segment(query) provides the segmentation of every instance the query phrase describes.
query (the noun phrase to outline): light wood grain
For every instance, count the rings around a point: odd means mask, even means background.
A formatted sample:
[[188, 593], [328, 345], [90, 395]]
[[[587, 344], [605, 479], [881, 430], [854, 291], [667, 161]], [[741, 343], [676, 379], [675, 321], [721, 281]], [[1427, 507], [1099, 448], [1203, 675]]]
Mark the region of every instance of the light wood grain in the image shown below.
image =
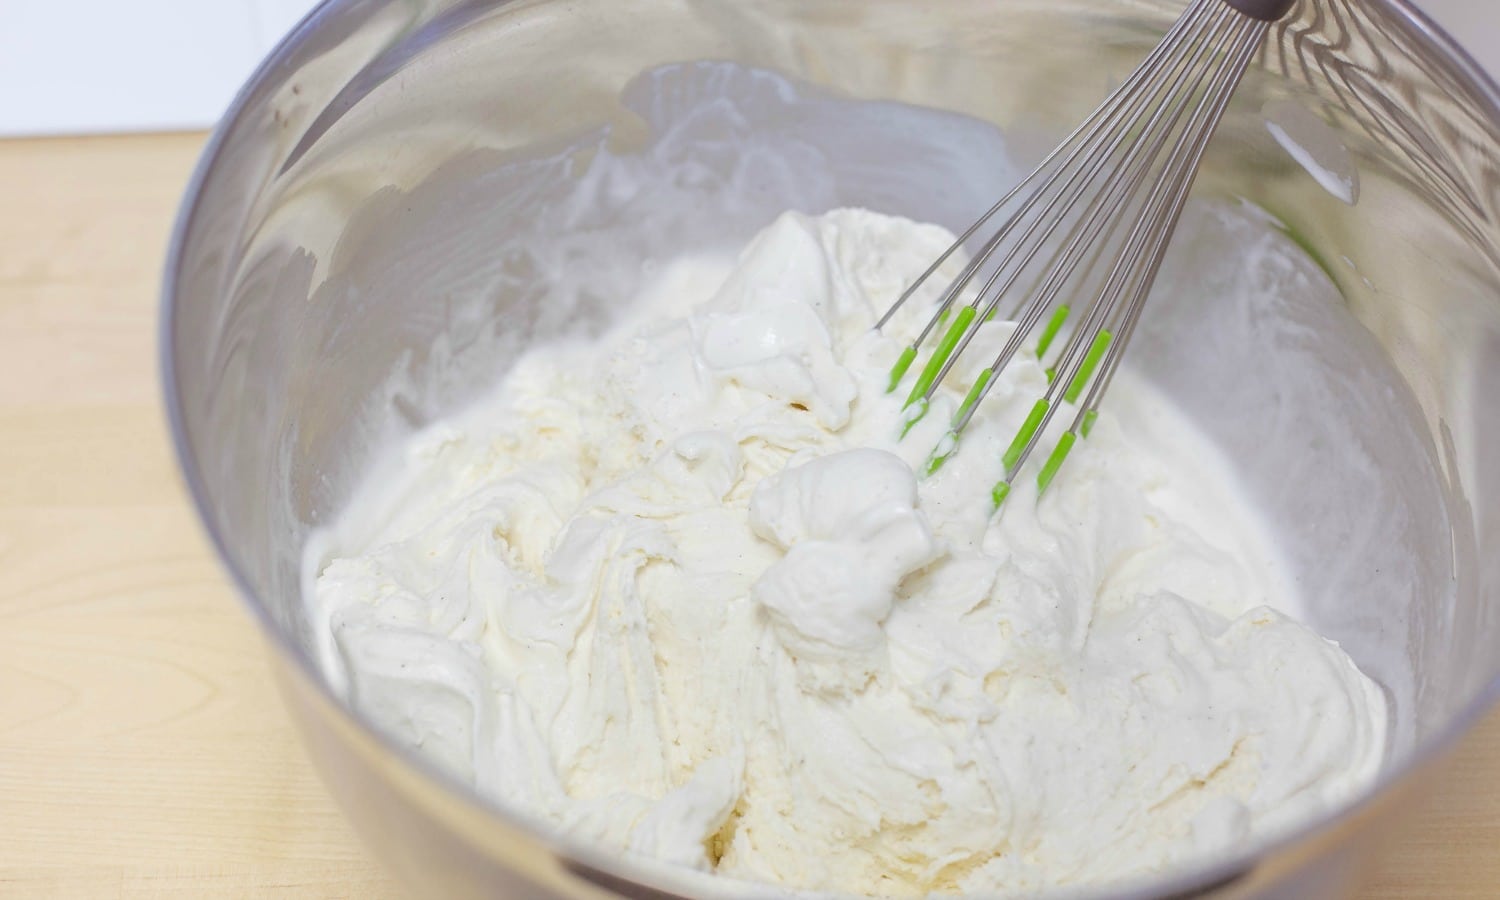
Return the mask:
[[167, 231], [201, 135], [144, 138], [0, 143], [0, 897], [395, 896], [395, 890], [367, 857], [308, 766], [275, 694], [261, 647], [248, 617], [241, 613], [186, 504], [171, 461], [158, 399], [155, 360], [156, 292]]
[[[278, 703], [257, 636], [207, 549], [176, 479], [160, 414], [155, 365], [156, 290], [167, 229], [202, 137], [189, 135], [0, 143], [0, 897], [391, 897], [397, 892], [360, 847], [314, 776]], [[1493, 718], [1464, 746], [1428, 810], [1415, 818], [1368, 896], [1372, 900], [1425, 897], [1490, 898], [1500, 896], [1500, 718]]]

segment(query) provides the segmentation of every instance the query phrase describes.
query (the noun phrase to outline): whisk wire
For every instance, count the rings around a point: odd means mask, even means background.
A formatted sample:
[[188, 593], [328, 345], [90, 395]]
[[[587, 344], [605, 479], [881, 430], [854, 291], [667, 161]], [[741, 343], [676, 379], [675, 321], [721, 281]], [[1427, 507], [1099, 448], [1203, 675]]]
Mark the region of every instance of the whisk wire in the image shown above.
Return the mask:
[[[1129, 169], [1139, 160], [1148, 166], [1165, 141], [1164, 136], [1147, 155], [1145, 142], [1133, 140], [1129, 127], [1106, 136], [1107, 148], [1091, 154], [1088, 163], [1081, 169], [1057, 168], [985, 244], [980, 254], [973, 259], [946, 292], [931, 320], [908, 349], [913, 357], [927, 335], [945, 316], [950, 305], [1013, 228], [1024, 221], [1028, 223], [1014, 248], [1004, 256], [970, 304], [951, 323], [916, 380], [905, 403], [912, 409], [906, 423], [906, 430], [925, 415], [928, 400], [978, 329], [969, 327], [979, 315], [980, 303], [989, 298], [980, 321], [986, 320], [1055, 231], [1068, 217], [1122, 147], [1129, 147], [1125, 159], [1114, 167]], [[1165, 114], [1165, 101], [1179, 92], [1203, 56], [1211, 50], [1211, 42], [1176, 41], [1177, 58], [1168, 57], [1167, 72], [1177, 72], [1175, 79], [1157, 82], [1144, 97], [1132, 99], [1133, 90], [1117, 89], [1118, 103], [1105, 102], [1112, 111], [1106, 124], [1136, 122], [1144, 109], [1152, 109], [1142, 133], [1153, 131]], [[1207, 25], [1214, 36], [1236, 15], [1217, 0], [1200, 0], [1199, 6], [1215, 10]], [[1050, 198], [1046, 214], [1032, 215], [1057, 180], [1066, 173], [1068, 177], [1055, 196]], [[1096, 190], [1085, 210], [1084, 217], [1097, 217], [1102, 201]], [[910, 360], [903, 357], [891, 379], [894, 387]], [[1197, 7], [1185, 13], [1183, 19], [1196, 20]], [[1022, 334], [1036, 323], [1032, 320], [1016, 330]], [[1172, 119], [1174, 125], [1185, 105], [1180, 105]], [[1077, 148], [1080, 152], [1093, 146], [1086, 143]]]
[[[1178, 38], [1190, 28], [1193, 20], [1212, 4], [1213, 0], [1195, 0], [1193, 6], [1176, 21], [1163, 40], [1151, 52], [1146, 59], [1111, 96], [1107, 102], [1098, 107], [1071, 133], [1048, 153], [1041, 163], [1004, 195], [950, 245], [898, 298], [873, 326], [877, 331], [884, 327], [896, 313], [944, 263], [990, 220], [1067, 151], [1069, 155], [1062, 165], [1070, 164], [1105, 123], [1100, 120], [1113, 116], [1115, 99], [1123, 92], [1129, 92], [1148, 79], [1151, 65], [1159, 58], [1174, 50]], [[925, 336], [926, 331], [914, 344], [919, 344]]]
[[[1088, 426], [1123, 357], [1123, 350], [1133, 333], [1156, 275], [1160, 268], [1191, 186], [1195, 173], [1212, 135], [1205, 132], [1195, 143], [1190, 157], [1175, 176], [1183, 183], [1174, 190], [1172, 206], [1163, 215], [1160, 230], [1152, 248], [1148, 266], [1136, 283], [1119, 329], [1118, 351], [1110, 354], [1079, 409], [1070, 430], [1079, 432], [1086, 438]], [[1242, 50], [1246, 64], [1255, 52], [1263, 35], [1264, 28], [1248, 37]], [[1211, 114], [1215, 120], [1221, 118], [1231, 95], [1227, 93], [1218, 101], [1218, 108]], [[1244, 71], [1241, 66], [1233, 77], [1237, 83]]]
[[[928, 459], [927, 473], [935, 472], [957, 448], [959, 437], [1003, 371], [1047, 316], [1034, 350], [1043, 365], [1060, 337], [1055, 363], [1045, 368], [1049, 384], [1002, 455], [1003, 475], [991, 494], [998, 508], [1061, 405], [1075, 405], [1075, 415], [1038, 473], [1038, 493], [1045, 491], [1076, 441], [1089, 435], [1099, 406], [1137, 324], [1208, 143], [1270, 24], [1290, 7], [1292, 0], [1194, 0], [1142, 64], [1064, 141], [966, 231], [900, 295], [875, 326], [882, 327], [966, 243], [1002, 211], [1015, 205], [941, 294], [930, 318], [892, 367], [888, 390], [895, 391], [930, 335], [941, 332], [906, 399], [903, 436], [925, 415], [932, 397], [984, 326], [1048, 246], [1055, 248], [1008, 313], [1017, 322], [990, 365], [980, 371], [955, 412], [946, 433]], [[1063, 331], [1074, 310], [1070, 297], [1086, 293], [1089, 298], [1075, 326]], [[971, 299], [954, 313], [957, 301], [987, 266], [989, 271]]]
[[[1058, 384], [1070, 384], [1064, 399], [1074, 404], [1089, 373], [1091, 357], [1096, 367], [1105, 355], [1112, 375], [1127, 338], [1116, 325], [1113, 330], [1122, 339], [1114, 342], [1110, 326], [1123, 296], [1131, 297], [1125, 308], [1133, 311], [1131, 330], [1157, 273], [1197, 171], [1198, 163], [1236, 85], [1267, 26], [1264, 22], [1248, 19], [1241, 23], [1230, 65], [1216, 72], [1211, 86], [1186, 129], [1192, 138], [1177, 145], [1163, 170], [1169, 174], [1158, 180], [1143, 208], [1112, 271], [1110, 279], [1091, 308], [1089, 319], [1074, 333], [1056, 378], [1043, 401], [1048, 403], [1035, 427], [1028, 431], [1024, 447], [995, 490], [1004, 496], [1016, 471], [1030, 455], [1057, 409], [1055, 394]], [[1039, 491], [1044, 491], [1073, 446], [1085, 418], [1098, 402], [1101, 386], [1096, 378], [1091, 396], [1075, 413], [1075, 421], [1059, 440], [1038, 476]], [[1089, 352], [1078, 358], [1085, 334], [1093, 334]]]
[[[1158, 130], [1152, 142], [1136, 141], [1119, 166], [1125, 176], [1111, 181], [1102, 197], [1096, 196], [1073, 227], [1057, 262], [1039, 281], [1040, 286], [1020, 302], [1015, 311], [1025, 310], [1023, 319], [987, 371], [987, 380], [1006, 366], [1019, 349], [1029, 329], [1051, 305], [1066, 282], [1084, 261], [1086, 248], [1095, 246], [1103, 231], [1118, 223], [1118, 214], [1142, 184], [1150, 168], [1189, 105], [1190, 97], [1186, 95], [1171, 113], [1165, 128]], [[1000, 266], [981, 289], [975, 303], [988, 296], [983, 315], [988, 318], [1051, 233], [1083, 195], [1079, 192], [1068, 201], [1060, 214], [1050, 220], [1054, 223], [1025, 253], [1002, 285], [995, 284], [1009, 264]], [[941, 361], [941, 368], [923, 398], [928, 400], [956, 363], [963, 351], [978, 333], [978, 328], [966, 331], [953, 352]], [[1039, 359], [1067, 316], [1054, 316], [1038, 345]], [[975, 406], [961, 406], [953, 422], [954, 431], [961, 431], [973, 413]], [[1090, 171], [1090, 179], [1112, 157], [1115, 146], [1097, 158], [1097, 168]], [[1192, 70], [1185, 65], [1170, 90], [1177, 90]], [[1159, 110], [1143, 133], [1151, 133], [1163, 110]], [[1227, 28], [1227, 21], [1215, 25], [1216, 32]], [[1209, 45], [1201, 44], [1197, 56], [1201, 57]], [[1039, 216], [1034, 222], [1049, 221]]]

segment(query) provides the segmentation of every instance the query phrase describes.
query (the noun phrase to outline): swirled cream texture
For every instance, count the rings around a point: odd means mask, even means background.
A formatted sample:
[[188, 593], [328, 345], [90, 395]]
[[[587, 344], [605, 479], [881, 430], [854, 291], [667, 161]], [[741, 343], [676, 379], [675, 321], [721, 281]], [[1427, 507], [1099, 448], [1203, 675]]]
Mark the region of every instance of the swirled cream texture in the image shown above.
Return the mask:
[[931, 478], [915, 476], [972, 379], [1013, 327], [990, 321], [916, 427], [900, 439], [900, 398], [884, 392], [889, 365], [932, 309], [920, 296], [879, 335], [873, 320], [952, 240], [944, 229], [852, 209], [815, 217], [786, 213], [734, 260], [688, 260], [664, 269], [618, 330], [599, 340], [544, 345], [523, 356], [487, 402], [414, 438], [398, 473], [369, 483], [313, 569], [329, 669], [364, 715], [491, 797], [606, 846], [786, 889], [900, 895], [976, 891], [1021, 892], [1122, 878], [1225, 848], [1347, 797], [1373, 779], [1386, 743], [1384, 697], [1337, 646], [1277, 609], [1296, 609], [1259, 522], [1190, 424], [1127, 377], [1043, 499], [1024, 477], [996, 518], [989, 495], [1003, 451], [1047, 381], [1034, 357], [1017, 361], [997, 383], [949, 463]]

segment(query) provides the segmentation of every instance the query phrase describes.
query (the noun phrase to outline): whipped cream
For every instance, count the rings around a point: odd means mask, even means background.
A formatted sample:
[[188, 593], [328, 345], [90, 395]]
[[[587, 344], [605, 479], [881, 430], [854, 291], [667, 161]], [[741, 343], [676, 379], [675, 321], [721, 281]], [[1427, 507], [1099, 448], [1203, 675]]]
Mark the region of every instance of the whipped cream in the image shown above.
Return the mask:
[[531, 349], [485, 402], [414, 437], [309, 552], [326, 671], [367, 718], [488, 796], [609, 847], [785, 889], [916, 896], [936, 892], [1016, 892], [1114, 880], [1227, 848], [1347, 798], [1372, 781], [1386, 748], [1386, 701], [1341, 649], [1300, 623], [1265, 527], [1234, 489], [1232, 472], [1179, 414], [1125, 372], [1088, 439], [1077, 445], [1044, 499], [1023, 476], [996, 517], [989, 501], [1004, 450], [1047, 380], [1034, 357], [1021, 358], [999, 377], [949, 462], [932, 477], [916, 477], [976, 374], [1015, 326], [988, 321], [919, 422], [902, 438], [901, 397], [884, 392], [889, 365], [932, 310], [921, 294], [879, 334], [873, 320], [951, 242], [945, 229], [847, 208], [816, 217], [787, 212], [734, 259], [686, 259], [659, 272], [619, 327], [597, 340], [559, 341]]

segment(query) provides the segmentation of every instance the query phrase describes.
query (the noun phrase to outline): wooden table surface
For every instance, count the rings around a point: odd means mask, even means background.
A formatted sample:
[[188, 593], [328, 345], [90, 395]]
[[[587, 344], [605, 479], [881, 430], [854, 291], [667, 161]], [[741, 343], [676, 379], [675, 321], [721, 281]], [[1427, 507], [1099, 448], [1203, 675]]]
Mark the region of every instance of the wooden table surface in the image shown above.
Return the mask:
[[[166, 236], [202, 135], [0, 142], [0, 897], [389, 897], [398, 892], [359, 845], [306, 762], [273, 688], [259, 639], [206, 546], [174, 470], [158, 398], [155, 347], [157, 288]], [[1492, 717], [1463, 747], [1433, 800], [1391, 852], [1367, 898], [1500, 898], [1500, 717]]]

